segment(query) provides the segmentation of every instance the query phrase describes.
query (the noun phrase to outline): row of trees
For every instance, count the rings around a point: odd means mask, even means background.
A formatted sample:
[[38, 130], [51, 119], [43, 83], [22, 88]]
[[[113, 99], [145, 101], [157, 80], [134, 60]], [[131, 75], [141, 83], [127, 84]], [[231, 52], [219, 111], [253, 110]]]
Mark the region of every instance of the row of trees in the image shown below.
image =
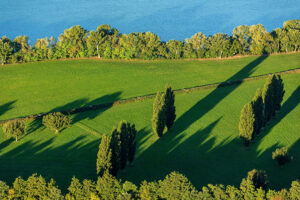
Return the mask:
[[125, 121], [120, 121], [118, 128], [115, 127], [113, 128], [111, 136], [103, 135], [99, 146], [99, 150], [97, 156], [97, 160], [96, 164], [97, 170], [97, 174], [101, 176], [106, 173], [116, 176], [119, 170], [125, 169], [127, 162], [133, 163], [136, 147], [136, 140], [135, 142], [136, 132], [135, 125], [129, 123]]
[[172, 127], [172, 126], [176, 118], [176, 112], [175, 114], [176, 109], [174, 104], [175, 102], [175, 96], [173, 91], [171, 87], [166, 87], [165, 91], [162, 93], [158, 92], [155, 98], [153, 106], [153, 112], [152, 125], [154, 133], [155, 133], [160, 137], [162, 136], [166, 126], [168, 130]]
[[[62, 130], [70, 126], [71, 122], [71, 119], [67, 116], [59, 112], [53, 112], [55, 113], [51, 113], [44, 116], [43, 117], [42, 121], [43, 125], [51, 130], [53, 130], [57, 133]], [[15, 138], [16, 142], [21, 137], [25, 135], [27, 131], [26, 119], [17, 119], [15, 120], [10, 120], [3, 124], [3, 131], [6, 135], [7, 137], [11, 137]]]
[[265, 84], [262, 93], [260, 87], [256, 92], [256, 94], [253, 100], [245, 105], [242, 109], [239, 124], [239, 135], [243, 140], [245, 145], [248, 146], [250, 141], [254, 138], [255, 135], [258, 135], [262, 127], [264, 127], [271, 118], [271, 117], [275, 115], [276, 111], [280, 110], [282, 100], [285, 92], [284, 89], [284, 85], [280, 75], [277, 75], [273, 75], [268, 77]]
[[133, 200], [137, 199], [142, 200], [158, 199], [173, 200], [198, 200], [211, 199], [233, 200], [250, 199], [273, 200], [277, 199], [296, 200], [300, 199], [300, 181], [293, 181], [290, 188], [277, 191], [268, 188], [268, 180], [265, 172], [260, 170], [253, 170], [248, 172], [248, 176], [242, 180], [239, 188], [229, 185], [215, 185], [209, 184], [198, 191], [185, 176], [177, 172], [173, 172], [168, 175], [162, 180], [150, 182], [144, 181], [138, 186], [128, 181], [122, 182], [106, 172], [103, 176], [99, 176], [97, 181], [87, 180], [79, 181], [76, 177], [72, 178], [67, 194], [63, 195], [53, 179], [48, 182], [41, 176], [34, 174], [26, 180], [20, 177], [16, 178], [12, 186], [8, 186], [5, 182], [0, 181], [0, 199], [5, 200], [24, 200], [28, 199], [33, 200], [91, 200]]
[[280, 52], [288, 52], [300, 50], [300, 20], [290, 20], [283, 23], [283, 28], [277, 28], [271, 32], [267, 32], [263, 25], [260, 24], [251, 26], [243, 25], [234, 28], [231, 36], [221, 33], [217, 33], [213, 35], [207, 36], [200, 32], [183, 41], [171, 40], [167, 42], [163, 42], [156, 34], [149, 32], [122, 34], [116, 29], [111, 27], [107, 24], [99, 26], [95, 31], [88, 31], [78, 25], [65, 30], [57, 39], [53, 37], [38, 39], [33, 46], [28, 45], [28, 36], [19, 36], [12, 40], [4, 36], [0, 41], [0, 62], [3, 64], [7, 63], [26, 62], [53, 59], [87, 57], [94, 56], [108, 58], [133, 59], [133, 58], [150, 59], [162, 58], [167, 59], [192, 58], [211, 58], [232, 56], [238, 54], [266, 54]]

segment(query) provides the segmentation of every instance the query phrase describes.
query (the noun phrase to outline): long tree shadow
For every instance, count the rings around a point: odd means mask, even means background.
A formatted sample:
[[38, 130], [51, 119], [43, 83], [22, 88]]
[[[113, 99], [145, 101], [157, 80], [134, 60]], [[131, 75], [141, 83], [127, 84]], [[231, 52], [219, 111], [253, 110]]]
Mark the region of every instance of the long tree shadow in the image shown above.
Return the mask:
[[14, 100], [9, 102], [8, 102], [0, 106], [0, 115], [2, 115], [11, 109], [13, 109], [13, 104], [18, 100]]
[[[174, 131], [173, 134], [177, 134], [187, 129], [193, 123], [198, 120], [212, 109], [227, 96], [235, 90], [242, 82], [237, 81], [248, 77], [257, 69], [254, 69], [268, 57], [266, 56], [261, 56], [247, 65], [242, 69], [224, 82], [224, 84], [221, 84], [209, 94], [204, 98], [199, 101], [187, 111], [176, 120], [173, 126]], [[234, 84], [229, 87], [223, 87], [229, 84], [227, 82], [234, 82]]]
[[[53, 177], [59, 187], [59, 188], [65, 191], [69, 185], [72, 177], [76, 177], [81, 180], [86, 179], [96, 179], [96, 157], [100, 140], [96, 140], [90, 141], [86, 140], [86, 136], [79, 136], [74, 139], [59, 146], [52, 147], [55, 137], [43, 142], [34, 141], [36, 142], [28, 141], [17, 146], [13, 149], [1, 155], [0, 160], [0, 167], [1, 171], [0, 180], [4, 181], [10, 184], [13, 182], [16, 177], [21, 176], [26, 178], [34, 173], [40, 174], [48, 180]], [[0, 145], [2, 146], [7, 145], [10, 141]]]
[[280, 111], [277, 113], [276, 113], [275, 117], [273, 117], [269, 123], [260, 134], [261, 136], [260, 138], [264, 137], [283, 119], [295, 108], [299, 105], [300, 101], [300, 86], [297, 87], [297, 88], [291, 95], [283, 104], [281, 107]]

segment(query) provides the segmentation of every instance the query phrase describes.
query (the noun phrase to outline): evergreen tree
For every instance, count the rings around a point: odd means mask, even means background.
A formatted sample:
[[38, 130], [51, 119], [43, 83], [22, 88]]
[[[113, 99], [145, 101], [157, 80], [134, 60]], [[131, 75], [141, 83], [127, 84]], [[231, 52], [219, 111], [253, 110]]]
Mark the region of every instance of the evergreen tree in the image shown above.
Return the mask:
[[111, 142], [112, 160], [112, 167], [111, 174], [115, 176], [116, 176], [119, 169], [120, 169], [121, 151], [121, 141], [120, 132], [114, 127], [112, 131]]
[[282, 80], [280, 75], [275, 75], [274, 92], [275, 103], [274, 107], [275, 111], [279, 111], [281, 107], [281, 102], [282, 104], [283, 97], [285, 93], [284, 88], [283, 80]]
[[135, 125], [131, 125], [130, 128], [130, 133], [129, 140], [128, 145], [129, 143], [128, 156], [128, 160], [131, 164], [133, 162], [136, 149], [136, 143], [135, 139], [137, 131], [136, 132]]
[[273, 76], [269, 76], [267, 79], [265, 84], [264, 85], [262, 96], [263, 97], [264, 109], [264, 125], [269, 121], [272, 115], [273, 111], [273, 83], [272, 85]]
[[165, 124], [166, 118], [165, 113], [164, 98], [164, 94], [159, 93], [158, 92], [154, 101], [153, 108], [153, 112], [152, 125], [154, 133], [161, 137], [165, 128]]
[[264, 107], [262, 95], [261, 89], [259, 88], [258, 88], [255, 95], [254, 100], [253, 98], [252, 103], [254, 111], [254, 115], [255, 121], [254, 125], [255, 133], [258, 134], [263, 125], [264, 119], [263, 115]]
[[239, 125], [239, 135], [243, 140], [245, 145], [248, 146], [250, 141], [253, 139], [254, 127], [254, 123], [255, 121], [253, 107], [251, 103], [247, 103], [243, 108], [241, 112], [240, 120]]
[[126, 166], [128, 158], [128, 153], [129, 147], [128, 149], [129, 143], [129, 134], [130, 124], [125, 121], [121, 121], [118, 128], [118, 132], [120, 133], [121, 146], [120, 153], [120, 169], [124, 169]]
[[173, 91], [171, 87], [167, 87], [164, 93], [164, 99], [165, 113], [165, 118], [166, 122], [165, 122], [168, 129], [169, 130], [173, 124], [176, 118], [176, 114], [175, 113], [176, 109], [174, 104], [175, 100], [175, 96]]
[[112, 168], [112, 156], [111, 143], [111, 139], [109, 136], [103, 135], [99, 146], [99, 150], [97, 156], [97, 161], [96, 165], [97, 169], [97, 174], [101, 176], [107, 171], [110, 172]]

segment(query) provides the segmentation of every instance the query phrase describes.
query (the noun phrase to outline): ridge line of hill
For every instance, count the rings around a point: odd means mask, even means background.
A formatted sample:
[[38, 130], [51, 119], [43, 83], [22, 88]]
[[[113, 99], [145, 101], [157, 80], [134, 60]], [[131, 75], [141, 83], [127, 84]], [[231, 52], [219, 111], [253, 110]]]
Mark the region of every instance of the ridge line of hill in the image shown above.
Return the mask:
[[[271, 73], [255, 76], [242, 79], [238, 80], [234, 80], [216, 83], [207, 84], [203, 85], [184, 88], [174, 90], [174, 93], [177, 94], [183, 93], [187, 93], [200, 90], [213, 88], [220, 87], [224, 87], [245, 82], [251, 81], [260, 80], [267, 77], [268, 76], [273, 74], [277, 74], [281, 75], [286, 74], [300, 73], [300, 68], [295, 68], [293, 69]], [[135, 102], [140, 102], [145, 100], [154, 98], [156, 94], [157, 93], [151, 93], [153, 94], [148, 94], [146, 95], [128, 98], [115, 101], [98, 104], [86, 106], [85, 107], [75, 108], [67, 110], [55, 111], [54, 112], [61, 112], [65, 114], [72, 114], [98, 109], [112, 107], [118, 105], [120, 105]], [[3, 120], [0, 120], [0, 125], [1, 125], [8, 121], [22, 119], [28, 121], [26, 120], [31, 120], [43, 117], [43, 116], [53, 112], [45, 112], [47, 113], [42, 113], [30, 115]]]

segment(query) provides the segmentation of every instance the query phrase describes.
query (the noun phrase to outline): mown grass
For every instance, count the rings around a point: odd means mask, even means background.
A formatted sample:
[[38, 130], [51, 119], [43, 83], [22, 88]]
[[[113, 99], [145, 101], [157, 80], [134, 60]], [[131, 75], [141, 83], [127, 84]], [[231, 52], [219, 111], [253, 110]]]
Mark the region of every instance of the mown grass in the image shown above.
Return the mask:
[[[216, 184], [233, 184], [238, 186], [242, 178], [246, 176], [247, 172], [254, 168], [266, 170], [269, 177], [271, 188], [277, 188], [288, 187], [292, 180], [300, 178], [299, 168], [300, 164], [299, 154], [300, 150], [300, 126], [299, 122], [300, 108], [300, 74], [289, 74], [283, 76], [286, 92], [281, 110], [248, 148], [244, 147], [238, 137], [238, 123], [241, 110], [244, 104], [250, 101], [254, 95], [257, 88], [263, 86], [265, 80], [260, 80], [224, 87], [180, 94], [176, 96], [177, 119], [172, 129], [160, 139], [151, 132], [152, 104], [154, 100], [149, 100], [120, 105], [109, 108], [75, 114], [72, 118], [74, 123], [71, 128], [65, 130], [58, 135], [42, 127], [39, 121], [35, 121], [29, 125], [29, 133], [18, 142], [6, 139], [1, 131], [0, 148], [0, 180], [11, 181], [19, 175], [26, 177], [36, 172], [48, 178], [53, 177], [60, 187], [65, 189], [73, 175], [81, 179], [86, 178], [96, 179], [95, 161], [101, 133], [109, 134], [113, 126], [124, 120], [135, 123], [138, 130], [137, 139], [137, 149], [136, 158], [133, 166], [129, 166], [118, 174], [120, 178], [139, 184], [143, 180], [157, 180], [162, 178], [168, 173], [175, 170], [185, 174], [197, 188], [209, 183]], [[289, 152], [293, 157], [293, 161], [280, 168], [271, 157], [271, 153], [277, 146], [285, 146], [289, 148]]]
[[75, 60], [40, 62], [5, 66], [0, 68], [0, 89], [1, 93], [0, 104], [0, 120], [8, 119], [22, 116], [58, 110], [67, 109], [102, 103], [132, 97], [154, 93], [163, 89], [166, 84], [172, 85], [174, 89], [191, 87], [206, 84], [238, 79], [296, 68], [300, 67], [300, 53], [286, 55], [274, 55], [267, 57], [262, 57], [252, 56], [239, 59], [202, 61], [169, 60], [161, 61], [111, 61], [89, 60]]

